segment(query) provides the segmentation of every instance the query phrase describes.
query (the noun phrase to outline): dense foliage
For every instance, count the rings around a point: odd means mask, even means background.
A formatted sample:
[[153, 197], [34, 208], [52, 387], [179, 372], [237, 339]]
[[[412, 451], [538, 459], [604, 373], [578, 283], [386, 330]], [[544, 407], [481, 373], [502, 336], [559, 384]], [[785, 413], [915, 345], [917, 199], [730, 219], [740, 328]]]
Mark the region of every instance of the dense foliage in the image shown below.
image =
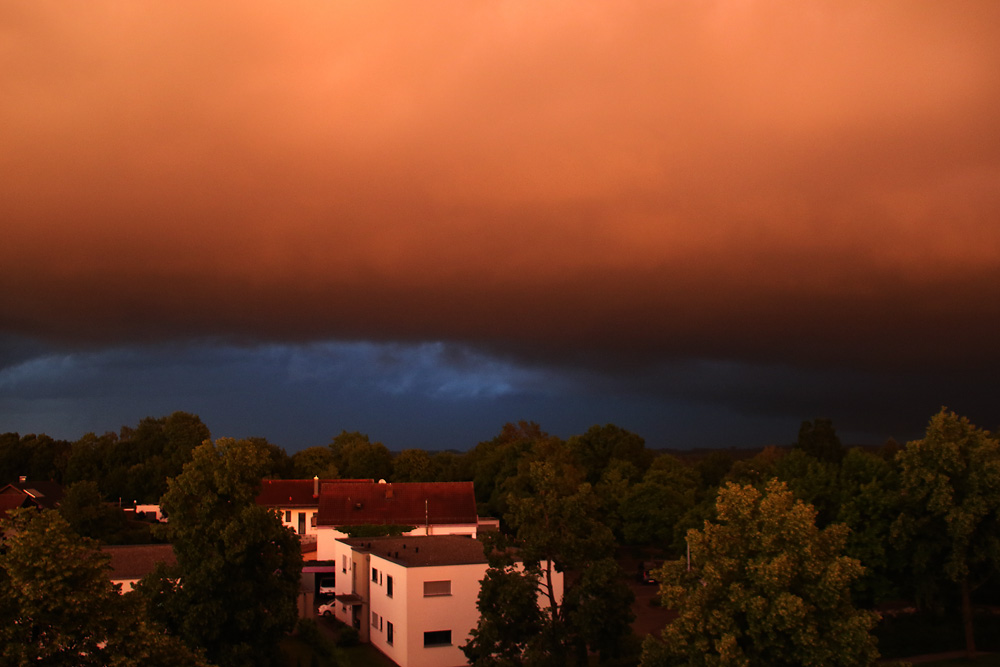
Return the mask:
[[98, 550], [96, 542], [78, 536], [57, 512], [22, 509], [11, 513], [0, 525], [6, 536], [0, 555], [0, 663], [7, 665], [42, 665], [139, 667], [208, 666], [203, 658], [148, 619], [134, 594], [120, 595], [108, 577], [108, 558]]
[[878, 655], [869, 632], [876, 623], [877, 614], [855, 609], [850, 599], [850, 585], [864, 569], [858, 560], [842, 555], [848, 529], [840, 523], [821, 530], [816, 527], [816, 510], [794, 497], [784, 484], [773, 479], [762, 492], [753, 486], [729, 484], [718, 495], [716, 520], [688, 533], [692, 560], [681, 559], [667, 563], [660, 572], [664, 602], [680, 614], [663, 632], [663, 646], [647, 639], [642, 667], [685, 665], [712, 667], [811, 667], [873, 665]]
[[171, 519], [164, 529], [174, 548], [178, 563], [173, 567], [162, 567], [138, 587], [154, 618], [195, 648], [204, 649], [210, 660], [224, 667], [275, 664], [277, 641], [296, 626], [297, 600], [302, 564], [299, 540], [270, 509], [255, 503], [261, 477], [271, 464], [268, 448], [252, 440], [219, 439], [215, 442], [207, 441], [194, 450], [192, 459], [171, 483], [161, 502]]
[[[74, 442], [55, 440], [43, 434], [0, 434], [0, 483], [26, 477], [61, 482], [67, 492], [60, 510], [74, 531], [110, 544], [151, 540], [147, 528], [125, 520], [120, 508], [161, 499], [168, 511], [181, 513], [176, 527], [200, 525], [218, 540], [212, 545], [194, 529], [170, 535], [205, 597], [199, 616], [220, 618], [218, 626], [202, 627], [184, 619], [178, 603], [165, 604], [172, 594], [169, 573], [161, 573], [158, 585], [147, 587], [154, 615], [193, 646], [208, 646], [213, 660], [239, 662], [220, 653], [249, 623], [231, 621], [218, 599], [249, 599], [242, 588], [220, 576], [224, 562], [240, 562], [239, 554], [268, 542], [285, 544], [270, 522], [248, 510], [260, 478], [351, 478], [396, 481], [473, 481], [480, 516], [499, 518], [502, 532], [528, 555], [530, 574], [498, 563], [484, 588], [484, 622], [469, 649], [480, 664], [531, 664], [588, 659], [625, 664], [636, 661], [635, 639], [628, 636], [629, 600], [622, 573], [612, 558], [669, 559], [684, 556], [689, 531], [720, 522], [718, 495], [731, 484], [763, 494], [775, 478], [810, 509], [817, 532], [838, 536], [840, 555], [864, 566], [847, 577], [852, 603], [867, 610], [894, 599], [942, 613], [965, 612], [970, 652], [975, 647], [969, 618], [976, 603], [996, 603], [1000, 571], [1000, 448], [994, 435], [943, 409], [929, 423], [925, 437], [902, 447], [891, 439], [881, 448], [845, 448], [828, 418], [803, 422], [794, 442], [757, 451], [667, 452], [649, 449], [641, 437], [615, 425], [598, 425], [565, 440], [547, 433], [535, 422], [508, 423], [496, 435], [464, 452], [392, 451], [363, 433], [343, 431], [326, 444], [306, 447], [292, 455], [261, 438], [211, 443], [209, 431], [197, 416], [179, 412], [101, 435], [87, 434]], [[511, 617], [485, 612], [493, 600], [519, 601], [519, 578], [531, 577], [538, 616], [526, 614], [520, 627]], [[240, 491], [237, 511], [211, 471], [231, 454], [254, 451], [228, 466]], [[569, 573], [564, 601], [552, 605], [544, 562]], [[258, 638], [265, 643], [288, 627], [287, 618], [269, 608]], [[293, 572], [295, 558], [283, 545], [268, 562], [269, 572]], [[240, 573], [240, 577], [261, 577], [264, 571]], [[239, 651], [255, 652], [251, 642]]]

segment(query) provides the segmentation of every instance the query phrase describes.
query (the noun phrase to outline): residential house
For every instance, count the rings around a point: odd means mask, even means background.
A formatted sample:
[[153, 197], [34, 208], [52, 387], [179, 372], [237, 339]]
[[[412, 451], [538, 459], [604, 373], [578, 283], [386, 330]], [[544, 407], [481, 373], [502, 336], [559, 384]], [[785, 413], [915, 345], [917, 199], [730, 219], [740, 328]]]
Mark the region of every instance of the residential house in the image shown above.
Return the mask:
[[317, 559], [322, 560], [334, 560], [335, 541], [348, 536], [346, 528], [372, 525], [405, 527], [404, 535], [462, 535], [475, 538], [480, 530], [472, 482], [394, 483], [378, 482], [341, 482], [334, 484], [321, 484], [317, 520]]
[[105, 546], [100, 549], [110, 556], [111, 576], [112, 584], [121, 584], [121, 593], [130, 592], [138, 581], [154, 570], [157, 564], [162, 563], [169, 565], [177, 564], [172, 545], [166, 544], [148, 544], [144, 545]]
[[311, 480], [263, 480], [260, 492], [256, 499], [256, 503], [274, 509], [280, 516], [284, 525], [289, 527], [299, 535], [304, 543], [315, 543], [317, 532], [317, 516], [321, 486], [326, 485], [348, 483], [373, 483], [373, 480], [341, 479], [321, 479], [315, 477]]
[[[356, 628], [362, 641], [369, 642], [401, 667], [445, 667], [468, 664], [460, 647], [466, 643], [478, 621], [477, 599], [488, 565], [482, 543], [467, 536], [451, 535], [410, 535], [400, 537], [342, 538], [335, 541], [335, 554], [339, 565], [335, 614], [338, 619]], [[563, 573], [556, 572], [554, 583], [560, 600], [563, 592]]]
[[39, 509], [57, 509], [64, 496], [62, 486], [56, 482], [48, 481], [29, 481], [23, 476], [16, 482], [10, 483], [0, 488], [0, 518], [4, 518], [8, 512], [14, 509], [32, 507]]

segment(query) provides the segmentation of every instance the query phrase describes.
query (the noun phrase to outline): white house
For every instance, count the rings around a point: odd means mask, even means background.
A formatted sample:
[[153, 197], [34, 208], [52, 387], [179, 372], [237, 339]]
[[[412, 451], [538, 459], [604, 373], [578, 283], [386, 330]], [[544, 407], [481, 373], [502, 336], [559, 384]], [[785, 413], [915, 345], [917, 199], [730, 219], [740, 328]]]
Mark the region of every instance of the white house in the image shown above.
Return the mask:
[[317, 560], [335, 560], [336, 540], [349, 536], [345, 528], [356, 526], [402, 526], [406, 528], [404, 535], [462, 535], [475, 538], [480, 530], [472, 482], [401, 483], [341, 481], [335, 484], [321, 483], [317, 516]]
[[317, 533], [317, 517], [320, 499], [321, 486], [348, 483], [364, 483], [371, 484], [374, 480], [338, 479], [321, 479], [315, 477], [310, 480], [263, 480], [260, 491], [256, 499], [257, 504], [272, 508], [281, 518], [283, 525], [289, 527], [306, 542], [315, 541]]
[[[482, 543], [469, 537], [453, 535], [413, 536], [365, 538], [343, 538], [336, 541], [335, 550], [338, 565], [336, 618], [358, 629], [361, 640], [371, 643], [400, 667], [448, 667], [468, 664], [460, 648], [467, 642], [479, 616], [476, 604], [480, 587], [488, 566]], [[556, 571], [555, 586], [560, 600], [563, 592], [563, 574]]]

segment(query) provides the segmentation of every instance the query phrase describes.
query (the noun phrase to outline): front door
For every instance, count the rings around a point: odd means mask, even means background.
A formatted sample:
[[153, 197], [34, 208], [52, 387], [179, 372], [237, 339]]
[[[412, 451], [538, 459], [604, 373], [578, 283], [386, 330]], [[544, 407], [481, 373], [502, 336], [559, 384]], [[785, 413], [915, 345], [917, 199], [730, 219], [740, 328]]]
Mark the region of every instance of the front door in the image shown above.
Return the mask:
[[298, 531], [297, 531], [300, 536], [305, 535], [306, 529], [306, 512], [299, 512], [298, 515]]

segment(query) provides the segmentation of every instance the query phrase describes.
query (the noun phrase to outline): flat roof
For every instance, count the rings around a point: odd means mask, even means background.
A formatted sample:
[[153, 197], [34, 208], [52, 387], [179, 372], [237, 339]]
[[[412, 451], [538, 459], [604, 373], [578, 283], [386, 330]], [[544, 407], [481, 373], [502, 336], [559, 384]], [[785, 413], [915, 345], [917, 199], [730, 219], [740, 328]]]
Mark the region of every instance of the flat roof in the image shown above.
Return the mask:
[[411, 536], [356, 538], [342, 538], [338, 540], [358, 551], [362, 551], [405, 567], [421, 567], [468, 564], [484, 564], [488, 562], [485, 553], [483, 543], [470, 537], [455, 535], [439, 535], [435, 536]]

